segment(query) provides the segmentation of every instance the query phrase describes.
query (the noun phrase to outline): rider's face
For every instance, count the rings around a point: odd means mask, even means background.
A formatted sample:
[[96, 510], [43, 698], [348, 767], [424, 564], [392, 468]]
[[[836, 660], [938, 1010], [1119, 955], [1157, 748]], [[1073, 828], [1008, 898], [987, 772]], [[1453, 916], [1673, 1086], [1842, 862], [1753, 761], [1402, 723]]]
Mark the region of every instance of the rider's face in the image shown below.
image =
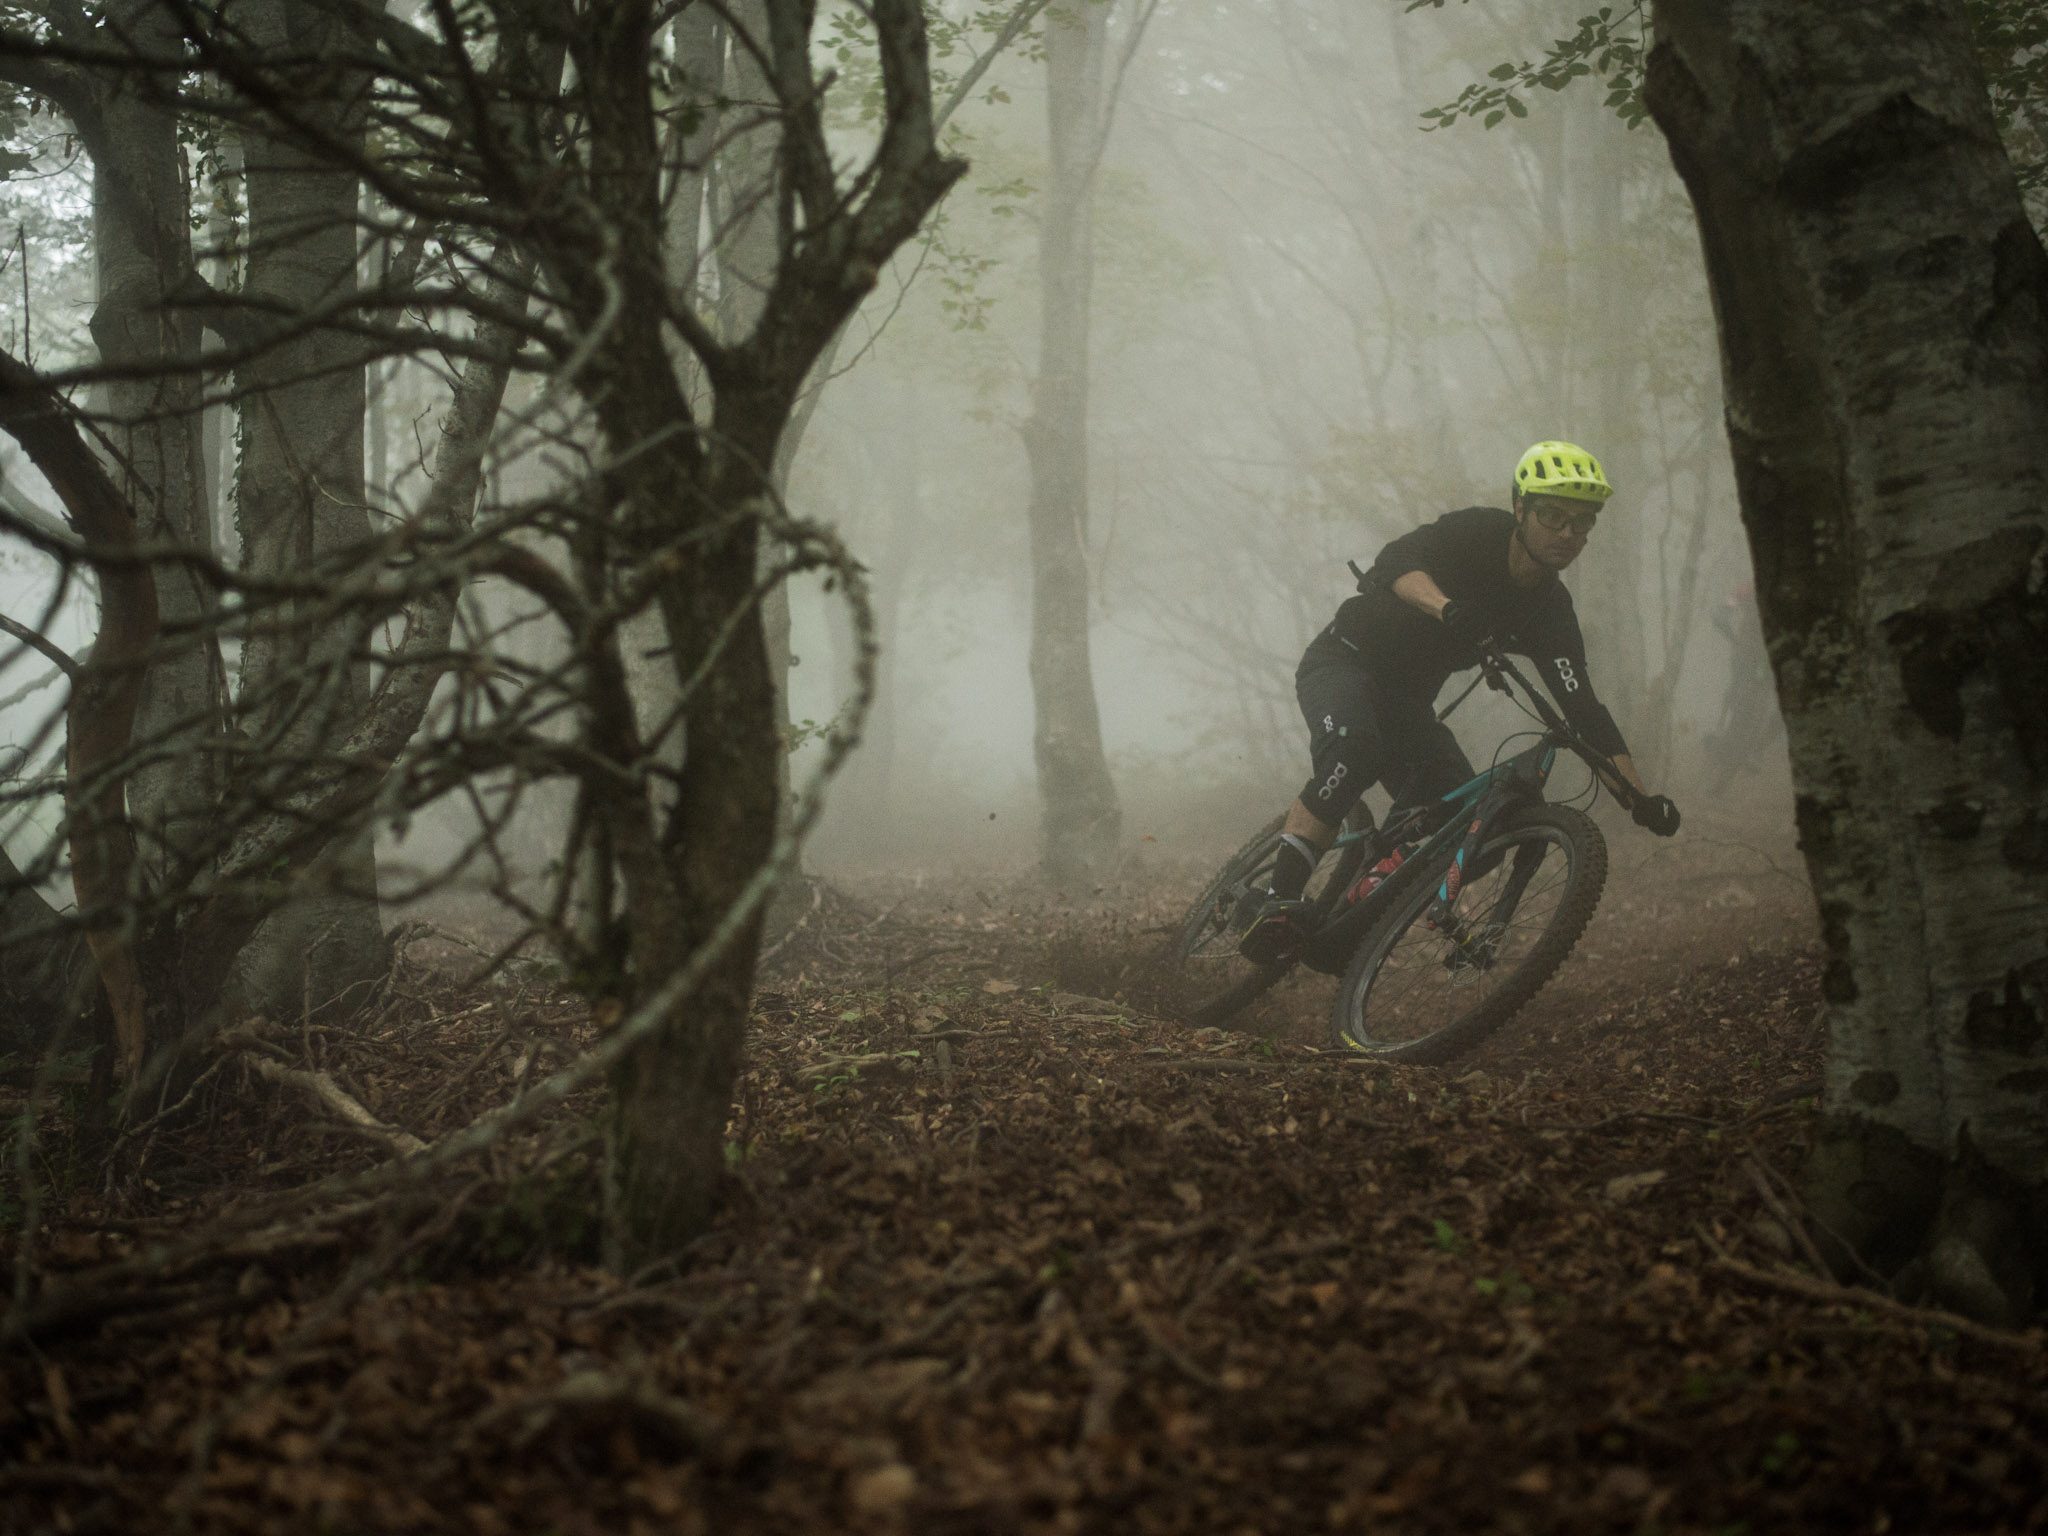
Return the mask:
[[1560, 571], [1578, 557], [1597, 520], [1597, 510], [1588, 504], [1564, 498], [1530, 495], [1521, 498], [1517, 509], [1525, 545], [1533, 559], [1548, 568]]

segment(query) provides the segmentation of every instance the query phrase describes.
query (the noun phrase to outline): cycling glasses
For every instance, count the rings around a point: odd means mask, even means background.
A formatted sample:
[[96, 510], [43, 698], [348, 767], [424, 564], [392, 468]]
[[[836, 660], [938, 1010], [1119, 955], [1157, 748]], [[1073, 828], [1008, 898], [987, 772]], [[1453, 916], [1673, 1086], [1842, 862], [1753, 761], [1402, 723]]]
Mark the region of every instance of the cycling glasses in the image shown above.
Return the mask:
[[1594, 510], [1579, 510], [1572, 503], [1534, 496], [1525, 498], [1528, 507], [1543, 526], [1554, 532], [1569, 531], [1582, 537], [1589, 536], [1597, 524], [1598, 512]]

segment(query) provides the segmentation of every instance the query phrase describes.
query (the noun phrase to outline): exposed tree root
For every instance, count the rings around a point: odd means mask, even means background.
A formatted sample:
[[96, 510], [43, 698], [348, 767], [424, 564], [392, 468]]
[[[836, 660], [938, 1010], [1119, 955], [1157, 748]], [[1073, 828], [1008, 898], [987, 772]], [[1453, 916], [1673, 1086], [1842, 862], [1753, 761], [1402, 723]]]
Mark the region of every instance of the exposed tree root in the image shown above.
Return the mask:
[[2036, 1355], [2048, 1352], [2048, 1335], [2038, 1328], [2020, 1332], [1987, 1325], [1956, 1313], [1904, 1303], [1871, 1291], [1786, 1272], [1766, 1270], [1736, 1259], [1709, 1241], [1716, 1251], [1711, 1266], [1751, 1285], [1778, 1290], [1818, 1302], [1860, 1309], [1932, 1329], [1942, 1329], [1992, 1347]]

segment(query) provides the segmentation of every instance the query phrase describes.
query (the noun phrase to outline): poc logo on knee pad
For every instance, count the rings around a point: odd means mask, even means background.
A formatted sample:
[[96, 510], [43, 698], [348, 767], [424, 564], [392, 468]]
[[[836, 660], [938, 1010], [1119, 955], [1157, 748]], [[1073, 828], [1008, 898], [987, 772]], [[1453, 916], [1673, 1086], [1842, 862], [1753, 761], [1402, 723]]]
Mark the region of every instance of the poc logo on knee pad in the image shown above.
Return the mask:
[[1330, 799], [1347, 775], [1348, 769], [1345, 764], [1339, 763], [1335, 767], [1319, 791], [1318, 798], [1324, 800]]

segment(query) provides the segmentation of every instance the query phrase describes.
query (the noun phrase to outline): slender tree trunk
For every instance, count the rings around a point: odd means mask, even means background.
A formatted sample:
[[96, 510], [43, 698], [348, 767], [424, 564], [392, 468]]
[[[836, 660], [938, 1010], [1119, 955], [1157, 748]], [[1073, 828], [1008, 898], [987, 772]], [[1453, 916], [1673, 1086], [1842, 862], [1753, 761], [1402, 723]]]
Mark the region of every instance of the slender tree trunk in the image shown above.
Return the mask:
[[1078, 885], [1110, 869], [1118, 851], [1122, 816], [1103, 748], [1090, 651], [1090, 588], [1087, 546], [1093, 192], [1106, 117], [1104, 71], [1108, 5], [1087, 4], [1049, 20], [1045, 36], [1049, 161], [1040, 232], [1040, 345], [1031, 412], [1022, 432], [1031, 480], [1029, 511], [1033, 591], [1030, 672], [1035, 712], [1034, 749], [1041, 803], [1041, 857], [1046, 874], [1060, 885]]
[[78, 934], [59, 932], [60, 917], [24, 876], [4, 847], [0, 845], [0, 1052], [35, 1051], [51, 1041], [66, 1022], [78, 1017], [91, 1006], [98, 989], [85, 944]]
[[[724, 342], [693, 316], [686, 321], [714, 403], [708, 431], [698, 435], [689, 393], [648, 316], [662, 311], [669, 291], [660, 217], [661, 170], [644, 11], [628, 6], [594, 9], [572, 43], [591, 204], [603, 210], [603, 230], [567, 226], [537, 235], [566, 317], [592, 338], [579, 382], [612, 460], [604, 489], [619, 499], [588, 539], [600, 549], [584, 565], [649, 572], [683, 694], [685, 753], [666, 825], [652, 800], [615, 629], [578, 621], [585, 742], [591, 761], [611, 766], [583, 778], [591, 813], [604, 819], [619, 878], [618, 924], [629, 953], [609, 1002], [655, 1008], [684, 965], [693, 966], [694, 993], [651, 1019], [615, 1071], [606, 1186], [607, 1258], [625, 1268], [670, 1255], [704, 1228], [723, 1180], [726, 1123], [748, 1018], [761, 918], [735, 919], [737, 901], [765, 867], [777, 836], [779, 740], [756, 589], [761, 531], [778, 444], [805, 376], [891, 254], [927, 215], [961, 170], [935, 152], [922, 10], [915, 0], [876, 0], [869, 12], [880, 38], [887, 121], [863, 192], [850, 197], [833, 173], [812, 65], [812, 9], [803, 0], [766, 0], [765, 47], [782, 141], [774, 283], [747, 336]], [[572, 590], [553, 605], [571, 616], [587, 601]], [[713, 954], [702, 947], [728, 922], [727, 943]]]
[[[116, 76], [101, 98], [102, 135], [94, 168], [93, 233], [98, 295], [90, 327], [101, 363], [128, 375], [100, 385], [96, 405], [108, 420], [109, 471], [136, 514], [140, 540], [210, 552], [214, 549], [205, 467], [197, 318], [163, 301], [190, 267], [191, 251], [176, 116], [136, 82]], [[165, 565], [158, 570], [157, 597], [163, 626], [187, 636], [152, 661], [134, 729], [134, 740], [173, 747], [148, 759], [129, 779], [128, 808], [136, 830], [140, 867], [146, 878], [159, 879], [210, 834], [219, 787], [218, 758], [203, 748], [218, 735], [223, 716], [218, 659], [202, 620], [212, 605], [200, 581], [187, 569]], [[170, 11], [151, 0], [123, 0], [109, 23], [151, 55], [175, 55], [179, 30]]]
[[[759, 108], [743, 106], [729, 116], [730, 139], [718, 157], [716, 173], [724, 224], [717, 232], [718, 314], [721, 335], [732, 342], [752, 332], [765, 306], [780, 258], [777, 159], [781, 136], [774, 124], [757, 121], [737, 132], [731, 131]], [[795, 735], [790, 702], [790, 672], [796, 661], [788, 583], [778, 583], [764, 600], [761, 615], [778, 738], [777, 804], [786, 813], [791, 786], [790, 747]], [[731, 11], [737, 29], [728, 65], [733, 101], [755, 104], [773, 99], [773, 89], [760, 64], [769, 38], [765, 0], [736, 0]], [[793, 422], [776, 444], [766, 483], [778, 498], [786, 492], [789, 466], [804, 425]], [[776, 540], [761, 540], [759, 556], [764, 568], [779, 556]], [[801, 896], [799, 889], [787, 886], [777, 900], [786, 902]], [[750, 38], [762, 52], [744, 45]]]
[[[664, 278], [677, 303], [698, 309], [706, 303], [704, 289], [714, 276], [705, 226], [717, 227], [709, 207], [714, 152], [722, 116], [714, 104], [726, 97], [728, 28], [721, 14], [704, 5], [684, 7], [671, 24], [670, 39], [679, 85], [679, 98], [663, 143]], [[684, 747], [680, 728], [670, 729], [658, 744], [651, 735], [672, 720], [678, 701], [678, 673], [660, 613], [650, 609], [635, 616], [624, 628], [624, 660], [640, 729], [648, 735], [650, 747], [669, 768], [681, 769]], [[693, 354], [679, 341], [671, 341], [670, 357], [694, 409], [709, 392]]]
[[[362, 545], [369, 537], [364, 478], [366, 382], [359, 341], [338, 330], [317, 328], [272, 345], [236, 371], [242, 398], [236, 515], [246, 567], [257, 576], [298, 575], [337, 551]], [[311, 311], [351, 294], [357, 285], [359, 212], [357, 178], [282, 138], [253, 133], [244, 144], [248, 198], [247, 292], [291, 315]], [[326, 858], [325, 891], [298, 898], [255, 933], [245, 956], [249, 1006], [286, 1016], [351, 998], [384, 974], [389, 958], [379, 920], [373, 842], [366, 828]], [[290, 764], [320, 753], [361, 717], [369, 682], [356, 654], [369, 640], [346, 620], [281, 625], [252, 636], [243, 649], [239, 686], [245, 728], [263, 752]], [[317, 55], [333, 24], [317, 0], [258, 0], [248, 24], [294, 52]], [[352, 80], [339, 76], [309, 98], [304, 110], [343, 140], [362, 133]]]
[[[1613, 322], [1616, 294], [1635, 281], [1635, 245], [1626, 218], [1626, 194], [1632, 174], [1655, 148], [1639, 134], [1631, 138], [1611, 116], [1552, 113], [1560, 130], [1548, 238], [1560, 241], [1565, 252], [1566, 303], [1552, 321], [1559, 331], [1552, 366], [1565, 416], [1555, 433], [1584, 443], [1605, 459], [1618, 484], [1617, 500], [1573, 577], [1601, 694], [1611, 704], [1639, 757], [1656, 737], [1669, 702], [1653, 698], [1648, 687], [1649, 626], [1645, 621], [1645, 587], [1658, 554], [1648, 532], [1650, 509], [1643, 505], [1649, 458], [1635, 448], [1644, 427], [1638, 403], [1642, 380]], [[1655, 775], [1663, 765], [1645, 756], [1645, 769]]]
[[1695, 203], [1721, 336], [1728, 425], [1764, 623], [1788, 725], [1801, 834], [1828, 942], [1829, 1043], [1824, 1126], [1808, 1181], [1813, 1208], [1831, 1234], [1883, 1271], [1909, 1265], [1945, 1304], [2008, 1320], [2025, 1312], [2041, 1276], [2048, 1151], [2048, 722], [2048, 610], [2041, 567], [2048, 488], [2048, 265], [1997, 140], [1962, 6], [1901, 0], [1828, 7], [1763, 0], [1663, 0], [1650, 101]]
[[[776, 712], [759, 609], [749, 604], [726, 631], [757, 579], [759, 523], [741, 513], [762, 493], [793, 390], [746, 389], [740, 366], [713, 381], [717, 411], [704, 438], [675, 428], [693, 421], [688, 400], [657, 328], [626, 327], [594, 357], [591, 399], [599, 429], [620, 464], [622, 554], [644, 562], [685, 531], [700, 536], [656, 594], [677, 684], [694, 683], [682, 700], [684, 754], [670, 819], [658, 843], [645, 797], [617, 792], [594, 795], [619, 869], [621, 912], [632, 962], [627, 1000], [643, 1000], [704, 942], [766, 858], [775, 836], [778, 801]], [[712, 965], [694, 995], [614, 1073], [606, 1187], [608, 1259], [621, 1268], [673, 1253], [705, 1227], [723, 1180], [725, 1127], [745, 1036], [760, 929], [758, 914]], [[595, 29], [579, 64], [611, 87], [589, 93], [591, 156], [609, 205], [618, 208], [616, 274], [630, 314], [652, 310], [669, 281], [658, 216], [660, 171], [644, 90], [646, 45], [623, 12]], [[604, 757], [627, 764], [640, 758], [620, 666], [616, 699], [605, 686], [606, 651], [591, 652], [590, 740]], [[584, 272], [571, 272], [568, 299], [588, 324], [608, 308]]]

